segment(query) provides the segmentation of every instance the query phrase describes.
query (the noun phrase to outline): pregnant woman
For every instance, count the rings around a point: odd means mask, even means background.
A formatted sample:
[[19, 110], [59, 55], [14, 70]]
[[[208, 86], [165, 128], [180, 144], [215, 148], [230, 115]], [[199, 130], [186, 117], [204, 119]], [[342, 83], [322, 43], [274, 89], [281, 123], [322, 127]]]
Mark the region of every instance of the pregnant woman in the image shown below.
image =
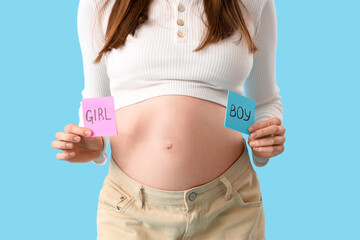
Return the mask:
[[[85, 84], [82, 93], [83, 98], [114, 96], [117, 131], [117, 136], [91, 137], [92, 131], [84, 127], [81, 102], [79, 110], [79, 124], [67, 124], [63, 132], [56, 132], [57, 141], [52, 141], [52, 147], [62, 150], [56, 157], [69, 162], [91, 162], [102, 166], [109, 158], [109, 170], [99, 195], [97, 218], [97, 240], [124, 239], [230, 239], [265, 239], [265, 217], [259, 180], [251, 162], [248, 148], [241, 132], [224, 127], [228, 90], [241, 94], [246, 90], [246, 97], [255, 100], [255, 123], [248, 130], [252, 133], [248, 138], [254, 164], [259, 167], [265, 166], [271, 158], [284, 152], [285, 129], [282, 125], [282, 105], [276, 80], [276, 60], [277, 26], [274, 0], [208, 0], [204, 1], [184, 0], [80, 0], [78, 11], [78, 33], [83, 62]], [[106, 149], [110, 143], [111, 155], [107, 155]]]

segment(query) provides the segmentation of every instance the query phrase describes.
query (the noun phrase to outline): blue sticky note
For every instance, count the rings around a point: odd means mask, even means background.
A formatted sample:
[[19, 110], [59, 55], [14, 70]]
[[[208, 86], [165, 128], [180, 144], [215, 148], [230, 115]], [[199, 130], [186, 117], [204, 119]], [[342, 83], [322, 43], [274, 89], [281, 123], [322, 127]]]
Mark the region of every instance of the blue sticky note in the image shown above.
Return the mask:
[[228, 95], [225, 120], [224, 126], [237, 131], [250, 135], [250, 133], [248, 130], [249, 127], [254, 124], [255, 120], [255, 100], [245, 97], [232, 91], [228, 90]]

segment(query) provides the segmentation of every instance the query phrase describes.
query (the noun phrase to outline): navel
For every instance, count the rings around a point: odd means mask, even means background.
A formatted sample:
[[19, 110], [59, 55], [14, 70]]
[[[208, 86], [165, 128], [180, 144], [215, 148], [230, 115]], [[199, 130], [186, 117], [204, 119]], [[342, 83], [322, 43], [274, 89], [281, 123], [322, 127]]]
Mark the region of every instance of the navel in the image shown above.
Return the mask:
[[166, 145], [166, 149], [172, 149], [173, 145], [172, 143], [167, 143]]

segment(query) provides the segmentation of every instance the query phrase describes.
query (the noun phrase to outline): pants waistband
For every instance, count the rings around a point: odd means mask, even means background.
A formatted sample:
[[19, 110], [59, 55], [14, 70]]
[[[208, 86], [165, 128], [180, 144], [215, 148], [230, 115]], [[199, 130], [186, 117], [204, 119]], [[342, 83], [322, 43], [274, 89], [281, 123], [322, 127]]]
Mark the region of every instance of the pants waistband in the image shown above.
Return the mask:
[[195, 202], [199, 203], [203, 201], [208, 201], [223, 193], [225, 195], [225, 199], [229, 198], [231, 191], [231, 185], [247, 171], [251, 165], [247, 147], [245, 139], [243, 137], [243, 142], [244, 148], [243, 152], [239, 157], [223, 174], [209, 182], [202, 185], [185, 190], [177, 191], [171, 191], [158, 189], [147, 186], [138, 182], [129, 176], [119, 168], [112, 156], [109, 165], [109, 170], [108, 174], [119, 183], [120, 186], [129, 194], [138, 198], [141, 208], [145, 202], [156, 204], [169, 205], [184, 205], [188, 210]]

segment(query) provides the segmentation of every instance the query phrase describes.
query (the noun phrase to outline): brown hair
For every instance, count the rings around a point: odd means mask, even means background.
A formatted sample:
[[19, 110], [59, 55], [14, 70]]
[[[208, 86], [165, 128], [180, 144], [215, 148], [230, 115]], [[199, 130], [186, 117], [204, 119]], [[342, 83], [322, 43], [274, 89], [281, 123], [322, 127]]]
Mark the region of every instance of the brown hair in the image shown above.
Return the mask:
[[[250, 14], [241, 0], [203, 0], [204, 11], [208, 21], [208, 25], [204, 22], [208, 30], [200, 45], [193, 51], [199, 51], [208, 45], [214, 43], [231, 36], [236, 29], [240, 31], [241, 36], [238, 42], [239, 43], [244, 35], [250, 53], [254, 53], [259, 50], [249, 32], [247, 25], [240, 7], [239, 3], [243, 6], [247, 13]], [[105, 37], [105, 43], [94, 62], [94, 63], [98, 63], [101, 61], [102, 55], [114, 48], [116, 49], [124, 45], [127, 37], [130, 32], [133, 36], [136, 30], [139, 25], [146, 22], [148, 18], [148, 10], [153, 0], [115, 0], [114, 4], [109, 17]], [[101, 18], [105, 8], [111, 0], [106, 0], [99, 12], [98, 20]]]

